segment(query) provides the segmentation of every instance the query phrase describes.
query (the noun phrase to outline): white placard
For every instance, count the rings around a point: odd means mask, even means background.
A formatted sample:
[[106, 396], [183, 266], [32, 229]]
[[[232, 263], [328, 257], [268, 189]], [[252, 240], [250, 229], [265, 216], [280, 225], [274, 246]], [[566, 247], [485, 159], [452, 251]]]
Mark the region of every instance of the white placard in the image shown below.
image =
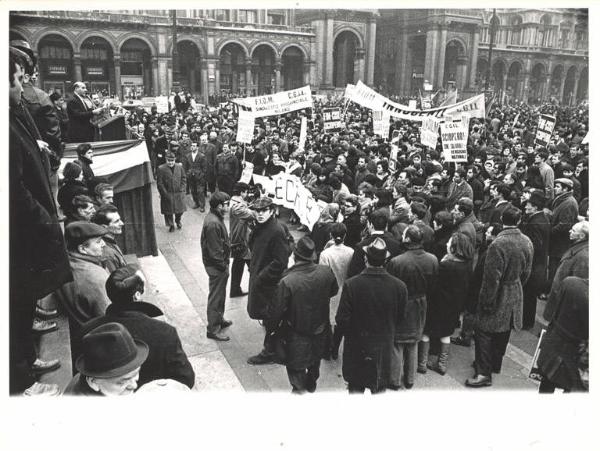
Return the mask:
[[255, 119], [252, 113], [240, 110], [238, 118], [236, 141], [240, 143], [245, 143], [250, 144], [252, 141], [254, 133], [254, 127]]
[[303, 116], [301, 119], [301, 125], [299, 142], [298, 147], [299, 150], [304, 151], [307, 135], [307, 118]]
[[435, 149], [437, 145], [439, 127], [440, 125], [440, 121], [437, 117], [430, 116], [423, 119], [422, 124], [420, 128], [420, 140], [422, 144], [433, 149]]
[[466, 121], [464, 117], [462, 117], [457, 120], [447, 120], [440, 124], [440, 127], [444, 157], [445, 161], [452, 162], [467, 162], [467, 156], [468, 124], [468, 117]]

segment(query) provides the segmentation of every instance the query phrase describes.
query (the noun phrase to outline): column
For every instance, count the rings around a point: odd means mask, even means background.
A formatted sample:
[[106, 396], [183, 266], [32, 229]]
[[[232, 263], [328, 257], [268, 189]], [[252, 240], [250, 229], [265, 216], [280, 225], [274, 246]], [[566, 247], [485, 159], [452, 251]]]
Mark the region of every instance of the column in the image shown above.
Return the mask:
[[365, 81], [367, 85], [372, 86], [373, 84], [376, 44], [376, 22], [374, 18], [370, 17], [368, 21], [367, 27], [367, 43], [366, 66], [366, 72], [364, 73]]
[[215, 64], [215, 80], [216, 94], [220, 96], [220, 59], [216, 59]]
[[566, 76], [565, 71], [563, 68], [563, 73], [561, 78], [559, 90], [559, 101], [562, 105], [563, 101], [564, 89], [566, 80]]
[[[470, 89], [475, 89], [475, 85], [477, 69], [478, 55], [478, 48], [480, 37], [480, 32], [478, 28], [476, 28], [473, 34], [472, 45], [471, 61], [470, 70], [470, 76], [469, 83]], [[505, 78], [503, 83], [505, 84]], [[505, 89], [505, 87], [502, 88]]]
[[114, 65], [114, 72], [115, 88], [115, 92], [116, 96], [120, 99], [122, 94], [121, 91], [121, 74], [120, 59], [120, 55], [116, 55], [113, 57]]
[[311, 62], [309, 61], [303, 61], [303, 76], [302, 81], [303, 79], [303, 85], [307, 85], [311, 84], [310, 76], [311, 66]]
[[202, 59], [201, 64], [201, 96], [203, 104], [208, 105], [209, 86], [208, 81], [208, 62], [206, 59]]
[[82, 81], [82, 71], [80, 54], [76, 53], [73, 57], [74, 73], [75, 77], [75, 81]]
[[280, 92], [281, 90], [281, 75], [282, 63], [280, 58], [275, 59], [275, 67], [274, 65], [275, 71], [275, 92]]
[[577, 104], [577, 94], [579, 82], [580, 74], [576, 74], [576, 76], [573, 87], [573, 93], [571, 97], [570, 106], [573, 106]]
[[365, 74], [365, 53], [366, 55], [365, 49], [356, 49], [354, 73], [353, 80], [353, 84], [355, 84], [361, 79], [361, 75]]
[[160, 91], [159, 90], [159, 71], [158, 58], [156, 57], [152, 57], [152, 76], [153, 94], [154, 96], [158, 96]]
[[[246, 76], [246, 92], [248, 96], [251, 96], [252, 88], [252, 58], [246, 58], [245, 60]], [[258, 84], [258, 79], [257, 82]]]
[[439, 88], [444, 88], [443, 84], [444, 82], [445, 56], [446, 47], [447, 31], [447, 27], [445, 23], [440, 26], [440, 36], [439, 45], [437, 78], [435, 82], [431, 80], [432, 83]]
[[541, 100], [543, 101], [548, 97], [548, 93], [551, 82], [551, 75], [547, 75], [544, 80], [544, 82], [541, 93]]
[[506, 88], [508, 75], [507, 73], [503, 73], [502, 76], [502, 89], [505, 93], [506, 92]]
[[424, 66], [424, 81], [428, 81], [430, 83], [434, 83], [435, 73], [435, 68], [437, 45], [437, 30], [433, 29], [429, 29], [427, 32], [426, 43], [425, 68]]
[[157, 62], [158, 68], [157, 67], [160, 95], [169, 95], [170, 91], [170, 88], [168, 83], [167, 64], [170, 58], [164, 57], [157, 58]]
[[526, 72], [522, 74], [521, 83], [520, 98], [526, 102], [528, 102], [529, 93], [530, 73], [531, 72]]
[[410, 74], [408, 66], [407, 68], [408, 52], [408, 36], [406, 32], [402, 32], [401, 36], [400, 49], [396, 54], [395, 69], [397, 75], [395, 80], [396, 82], [395, 89], [397, 94], [401, 95], [405, 95], [406, 85], [407, 79], [410, 79]]
[[457, 59], [456, 89], [460, 91], [464, 90], [466, 79], [467, 68], [467, 64], [468, 60], [466, 56], [462, 56]]
[[325, 24], [325, 36], [324, 59], [324, 84], [329, 87], [333, 87], [333, 48], [334, 44], [333, 39], [333, 19], [326, 17]]

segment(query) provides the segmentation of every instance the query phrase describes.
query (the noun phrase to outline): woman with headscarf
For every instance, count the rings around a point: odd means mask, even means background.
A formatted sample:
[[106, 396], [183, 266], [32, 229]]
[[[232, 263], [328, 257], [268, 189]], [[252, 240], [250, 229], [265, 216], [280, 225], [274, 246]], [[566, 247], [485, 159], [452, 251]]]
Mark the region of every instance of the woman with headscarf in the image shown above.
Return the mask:
[[60, 208], [65, 216], [71, 207], [73, 198], [77, 195], [89, 195], [88, 187], [86, 185], [83, 180], [83, 173], [82, 168], [79, 164], [72, 162], [68, 162], [63, 169], [63, 184], [58, 191], [57, 198]]

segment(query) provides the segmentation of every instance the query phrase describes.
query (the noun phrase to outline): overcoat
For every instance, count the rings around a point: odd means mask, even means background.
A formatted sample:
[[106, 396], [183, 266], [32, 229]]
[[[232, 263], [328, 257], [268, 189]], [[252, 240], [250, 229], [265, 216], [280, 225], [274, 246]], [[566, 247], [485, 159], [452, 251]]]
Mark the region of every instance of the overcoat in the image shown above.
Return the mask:
[[190, 152], [184, 155], [183, 160], [183, 165], [188, 179], [194, 179], [199, 185], [203, 185], [206, 181], [207, 167], [207, 163], [206, 156], [202, 152], [198, 151], [195, 160], [192, 156], [192, 153]]
[[252, 228], [254, 224], [255, 215], [246, 202], [241, 196], [233, 196], [230, 201], [229, 224], [231, 247], [231, 256], [234, 258], [241, 258], [245, 260], [250, 260], [251, 256], [249, 245], [249, 241]]
[[526, 215], [523, 220], [520, 226], [521, 231], [531, 240], [534, 250], [531, 275], [527, 283], [535, 293], [540, 293], [546, 288], [547, 282], [547, 271], [550, 236], [550, 224], [544, 213], [540, 211], [531, 215]]
[[335, 276], [330, 267], [300, 260], [286, 272], [278, 285], [276, 293], [269, 307], [269, 316], [274, 323], [278, 324], [282, 322], [287, 335], [287, 357], [286, 366], [296, 370], [306, 369], [318, 363], [322, 357], [326, 336], [325, 332], [329, 324], [329, 310], [330, 298], [338, 292], [338, 286]]
[[580, 277], [585, 279], [589, 279], [589, 241], [585, 240], [576, 243], [564, 254], [557, 269], [551, 288], [546, 307], [543, 314], [545, 320], [550, 321], [553, 316], [558, 305], [559, 300], [558, 293], [561, 282], [567, 277], [571, 276]]
[[268, 306], [275, 294], [276, 289], [284, 271], [287, 267], [290, 253], [285, 230], [273, 215], [269, 220], [262, 224], [257, 224], [250, 237], [250, 248], [252, 255], [249, 268], [249, 288], [247, 310], [250, 318], [263, 320], [268, 318], [267, 312]]
[[89, 197], [89, 192], [87, 186], [83, 181], [75, 180], [66, 180], [63, 186], [58, 190], [57, 199], [61, 209], [65, 215], [72, 207], [71, 203], [73, 199], [76, 195], [88, 195]]
[[10, 279], [11, 287], [15, 289], [26, 299], [39, 299], [54, 291], [72, 278], [62, 231], [58, 222], [56, 207], [48, 179], [49, 163], [46, 155], [40, 151], [36, 141], [37, 130], [28, 112], [21, 107], [18, 112], [12, 107], [9, 113], [9, 194], [11, 209], [9, 217], [9, 245]]
[[164, 315], [158, 307], [145, 302], [139, 301], [121, 305], [113, 304], [109, 305], [104, 316], [89, 321], [83, 325], [80, 334], [79, 338], [99, 326], [111, 322], [121, 323], [130, 332], [134, 339], [140, 339], [149, 346], [149, 353], [146, 361], [141, 365], [138, 386], [157, 379], [172, 379], [182, 383], [192, 388], [195, 382], [195, 373], [184, 351], [176, 329], [167, 323], [155, 318]]
[[349, 384], [366, 387], [376, 390], [387, 387], [390, 380], [390, 365], [395, 333], [404, 316], [408, 294], [405, 283], [388, 273], [384, 268], [368, 267], [359, 274], [347, 280], [344, 284], [336, 319], [336, 323], [344, 335], [343, 365], [342, 370], [344, 378]]
[[550, 245], [549, 254], [554, 257], [560, 257], [568, 250], [570, 245], [569, 232], [572, 226], [577, 222], [578, 210], [578, 205], [571, 193], [565, 193], [556, 197], [552, 204], [552, 216], [550, 221], [551, 227]]
[[157, 187], [160, 194], [160, 198], [161, 214], [167, 215], [180, 214], [186, 211], [185, 199], [186, 189], [186, 175], [182, 165], [176, 163], [172, 170], [166, 163], [157, 168]]
[[78, 95], [73, 95], [73, 97], [67, 104], [67, 111], [69, 118], [69, 131], [68, 142], [75, 143], [92, 142], [94, 139], [94, 128], [90, 121], [94, 116], [92, 108], [88, 108], [80, 98]]
[[483, 279], [478, 301], [476, 317], [476, 326], [487, 333], [505, 332], [511, 329], [520, 330], [522, 326], [523, 306], [523, 286], [527, 281], [531, 271], [533, 255], [533, 246], [530, 240], [516, 228], [511, 228], [502, 230], [488, 248], [484, 266]]

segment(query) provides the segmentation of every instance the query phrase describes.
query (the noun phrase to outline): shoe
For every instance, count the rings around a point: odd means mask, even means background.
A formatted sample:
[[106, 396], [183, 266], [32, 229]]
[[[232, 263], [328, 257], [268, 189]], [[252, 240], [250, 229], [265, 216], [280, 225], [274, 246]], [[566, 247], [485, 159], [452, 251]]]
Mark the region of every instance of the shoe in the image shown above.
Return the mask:
[[451, 337], [450, 339], [451, 343], [457, 345], [465, 347], [470, 347], [471, 345], [471, 338], [467, 338], [461, 335], [462, 336], [455, 337]]
[[272, 354], [267, 354], [261, 351], [262, 352], [258, 354], [247, 359], [247, 363], [251, 365], [257, 365], [270, 364], [275, 363], [275, 356]]
[[492, 381], [491, 377], [478, 374], [474, 377], [469, 379], [467, 379], [465, 383], [467, 387], [479, 388], [480, 387], [487, 387], [492, 385]]
[[411, 389], [413, 388], [414, 384], [415, 383], [406, 383], [405, 381], [404, 386], [405, 388], [410, 390]]
[[235, 291], [230, 293], [230, 298], [239, 297], [247, 296], [248, 292], [240, 290], [241, 291]]
[[172, 224], [169, 228], [169, 232], [174, 232], [175, 228]]
[[421, 340], [418, 344], [418, 356], [417, 360], [418, 364], [417, 368], [417, 372], [421, 374], [425, 374], [427, 373], [429, 349], [430, 347], [430, 341], [425, 342]]
[[230, 327], [233, 323], [232, 321], [223, 319], [221, 323], [221, 327], [222, 329]]
[[26, 389], [23, 394], [25, 396], [56, 396], [60, 395], [60, 390], [58, 384], [49, 384], [45, 383], [35, 382], [32, 386]]
[[387, 387], [387, 389], [394, 391], [398, 391], [402, 389], [401, 385], [389, 384]]
[[432, 364], [427, 363], [427, 368], [434, 371], [443, 376], [447, 373], [447, 365], [449, 350], [450, 345], [445, 343], [441, 343], [441, 348], [436, 362]]
[[46, 361], [37, 358], [31, 367], [31, 372], [37, 374], [43, 374], [54, 371], [60, 367], [60, 361], [57, 359]]
[[176, 223], [178, 229], [182, 229], [182, 224], [183, 223], [180, 222]]
[[231, 339], [229, 337], [225, 335], [220, 332], [216, 333], [213, 333], [207, 332], [206, 337], [217, 341], [221, 341], [226, 342], [224, 341], [228, 341]]
[[38, 306], [36, 306], [36, 309], [35, 314], [42, 319], [52, 319], [57, 317], [58, 315], [58, 310], [54, 309], [49, 310]]
[[32, 326], [32, 330], [34, 333], [43, 334], [47, 333], [52, 332], [58, 329], [57, 323], [53, 321], [48, 321], [34, 318]]

